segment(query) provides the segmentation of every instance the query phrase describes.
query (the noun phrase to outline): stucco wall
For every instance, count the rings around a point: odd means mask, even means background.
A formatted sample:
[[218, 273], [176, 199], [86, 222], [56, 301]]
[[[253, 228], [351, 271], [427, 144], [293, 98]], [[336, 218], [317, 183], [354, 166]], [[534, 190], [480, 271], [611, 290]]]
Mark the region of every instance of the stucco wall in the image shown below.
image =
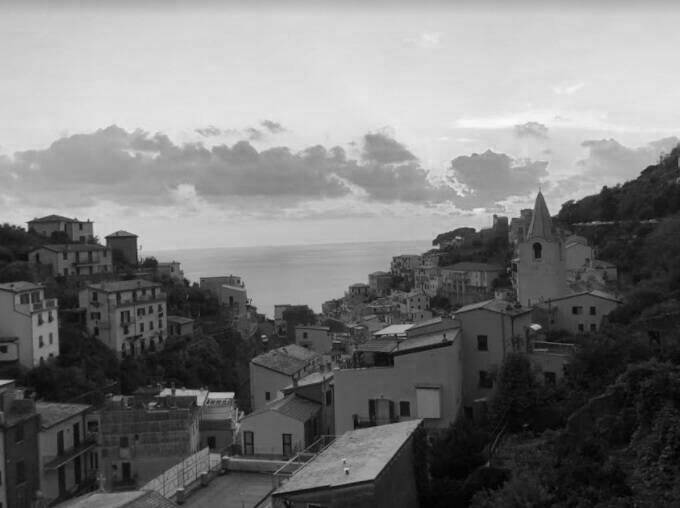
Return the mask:
[[283, 441], [282, 434], [291, 434], [293, 454], [305, 448], [304, 423], [273, 411], [268, 411], [241, 419], [237, 442], [241, 445], [242, 453], [245, 453], [244, 432], [249, 431], [254, 432], [254, 451], [255, 455], [282, 456], [283, 452]]
[[266, 391], [270, 393], [270, 401], [278, 398], [278, 392], [292, 383], [292, 378], [288, 376], [254, 364], [250, 362], [250, 382], [251, 404], [251, 410], [254, 411], [265, 406], [267, 402], [265, 395]]

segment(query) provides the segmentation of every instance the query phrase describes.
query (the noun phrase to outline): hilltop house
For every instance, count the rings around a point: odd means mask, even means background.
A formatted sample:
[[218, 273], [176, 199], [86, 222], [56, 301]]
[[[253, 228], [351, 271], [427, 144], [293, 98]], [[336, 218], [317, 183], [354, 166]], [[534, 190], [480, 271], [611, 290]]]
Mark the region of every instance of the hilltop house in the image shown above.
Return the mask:
[[79, 221], [76, 217], [75, 219], [57, 215], [49, 215], [41, 218], [35, 218], [27, 223], [28, 230], [49, 238], [54, 232], [62, 232], [73, 242], [87, 243], [93, 241], [94, 235], [93, 226], [93, 222], [88, 219], [87, 221]]
[[138, 236], [132, 233], [122, 230], [120, 230], [106, 236], [106, 241], [107, 247], [113, 251], [119, 252], [123, 260], [130, 265], [135, 266], [138, 264], [138, 246], [137, 242]]
[[493, 295], [493, 282], [505, 271], [503, 267], [493, 264], [474, 262], [462, 262], [440, 268], [441, 280], [441, 295], [447, 297], [452, 304], [465, 304], [489, 298]]

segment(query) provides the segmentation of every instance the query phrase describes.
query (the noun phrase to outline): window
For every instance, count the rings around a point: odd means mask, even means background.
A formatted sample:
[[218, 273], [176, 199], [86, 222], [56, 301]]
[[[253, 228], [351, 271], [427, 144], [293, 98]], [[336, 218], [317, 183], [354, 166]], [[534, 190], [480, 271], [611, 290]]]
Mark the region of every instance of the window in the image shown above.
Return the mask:
[[492, 388], [493, 386], [493, 380], [490, 374], [486, 371], [480, 370], [479, 373], [479, 387], [482, 388]]
[[572, 314], [575, 315], [579, 315], [583, 314], [583, 307], [581, 306], [573, 306], [572, 309]]
[[597, 311], [595, 306], [590, 306], [589, 310], [589, 314], [593, 316], [597, 314]]
[[52, 311], [48, 311], [48, 322], [53, 322], [54, 320], [53, 314]]
[[244, 431], [243, 436], [244, 450], [244, 455], [254, 455], [254, 433], [251, 431]]
[[148, 307], [148, 313], [151, 314], [153, 313], [153, 307], [154, 306], [150, 305]]
[[488, 351], [488, 336], [486, 335], [477, 335], [477, 346], [479, 351]]
[[16, 480], [18, 484], [24, 483], [26, 480], [26, 475], [25, 464], [24, 460], [19, 460], [16, 464]]
[[544, 372], [544, 381], [546, 385], [553, 385], [553, 387], [556, 383], [556, 376], [555, 372]]
[[589, 327], [590, 331], [592, 332], [596, 332], [597, 330], [597, 325], [593, 323], [591, 323]]
[[331, 390], [327, 390], [325, 394], [326, 405], [329, 406], [332, 404], [332, 392]]
[[579, 323], [578, 326], [578, 331], [580, 332], [584, 332], [585, 328], [583, 323]]
[[15, 435], [15, 442], [20, 442], [24, 440], [24, 428], [22, 424], [20, 424], [16, 426]]
[[20, 303], [23, 304], [28, 304], [29, 302], [29, 294], [27, 293], [25, 293], [20, 295]]
[[541, 259], [542, 257], [542, 246], [540, 243], [536, 242], [537, 243], [534, 243], [532, 247], [533, 249], [533, 255], [535, 260]]
[[128, 325], [124, 325], [123, 330], [125, 335], [129, 334], [129, 327]]
[[303, 332], [303, 339], [307, 339], [308, 338], [308, 334], [307, 332]]
[[39, 336], [38, 340], [39, 344], [39, 346], [41, 349], [44, 345], [43, 336], [41, 336], [43, 335]]
[[271, 399], [271, 395], [269, 391], [266, 391], [265, 394], [265, 400], [268, 401]]
[[140, 323], [139, 327], [139, 331], [142, 332], [144, 332], [144, 323]]
[[137, 316], [144, 316], [145, 314], [145, 308], [141, 307], [137, 309]]
[[3, 345], [4, 346], [0, 346], [0, 353], [5, 354], [8, 352], [8, 347]]
[[436, 387], [416, 387], [416, 398], [417, 414], [418, 418], [429, 418], [436, 419], [441, 417], [441, 397], [440, 388]]
[[158, 328], [161, 329], [163, 328], [163, 322], [160, 318], [158, 321]]
[[282, 453], [284, 457], [288, 457], [292, 455], [292, 435], [287, 433], [283, 433], [285, 434], [282, 434]]
[[399, 404], [400, 417], [410, 417], [411, 415], [410, 406], [410, 402], [408, 401], [400, 401]]
[[63, 252], [62, 255], [63, 260], [67, 260], [67, 252]]
[[119, 447], [122, 448], [128, 448], [129, 446], [129, 440], [128, 436], [121, 436], [119, 439]]
[[49, 344], [52, 345], [53, 343], [53, 334], [51, 331], [49, 334]]
[[150, 323], [149, 321], [149, 330], [153, 330], [154, 328], [154, 324], [152, 320]]

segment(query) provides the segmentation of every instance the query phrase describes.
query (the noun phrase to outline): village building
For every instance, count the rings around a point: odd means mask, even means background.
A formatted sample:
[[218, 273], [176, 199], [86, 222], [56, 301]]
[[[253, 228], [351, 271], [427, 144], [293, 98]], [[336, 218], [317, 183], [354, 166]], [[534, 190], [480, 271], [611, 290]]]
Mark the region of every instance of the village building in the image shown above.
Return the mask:
[[334, 388], [334, 372], [329, 365], [321, 365], [319, 371], [310, 373], [289, 385], [282, 390], [284, 396], [294, 393], [309, 400], [320, 403], [319, 424], [320, 431], [323, 435], [330, 436], [335, 435]]
[[531, 221], [533, 214], [533, 209], [521, 209], [519, 217], [513, 218], [510, 221], [508, 236], [510, 245], [516, 250], [519, 243], [525, 240]]
[[193, 337], [194, 333], [195, 320], [187, 317], [172, 315], [167, 315], [167, 338], [184, 336]]
[[52, 276], [87, 276], [113, 272], [113, 258], [111, 249], [95, 244], [49, 244], [29, 252], [29, 263], [51, 265]]
[[201, 277], [199, 281], [200, 288], [211, 292], [216, 298], [220, 299], [220, 304], [224, 303], [221, 299], [221, 288], [223, 285], [236, 287], [245, 288], [245, 284], [240, 276], [232, 275], [222, 276]]
[[120, 230], [106, 236], [106, 244], [109, 249], [115, 253], [117, 251], [125, 262], [133, 266], [138, 265], [138, 244], [137, 242], [138, 236], [132, 233], [122, 230]]
[[200, 448], [208, 446], [212, 452], [222, 452], [227, 450], [234, 442], [240, 416], [240, 412], [236, 404], [234, 392], [209, 392], [202, 410], [199, 421], [200, 443]]
[[295, 344], [291, 344], [262, 354], [255, 357], [250, 361], [250, 380], [251, 410], [255, 411], [263, 407], [269, 402], [279, 398], [281, 390], [297, 379], [317, 370], [322, 361], [321, 355]]
[[421, 255], [399, 255], [392, 258], [390, 269], [390, 273], [396, 278], [406, 281], [410, 287], [414, 282], [414, 270], [423, 264], [423, 260]]
[[459, 324], [453, 321], [439, 318], [433, 322], [416, 325], [395, 325], [403, 328], [387, 329], [385, 334], [356, 347], [351, 367], [336, 369], [334, 373], [335, 415], [335, 431], [339, 433], [362, 427], [380, 425], [406, 420], [425, 419], [425, 427], [444, 429], [456, 420], [462, 403], [462, 345]]
[[370, 285], [363, 283], [355, 283], [350, 285], [348, 289], [348, 296], [352, 299], [358, 299], [362, 301], [368, 301], [370, 294]]
[[239, 422], [238, 439], [243, 455], [276, 458], [289, 458], [308, 447], [320, 437], [320, 416], [321, 404], [317, 402], [292, 393], [285, 396], [269, 402], [262, 407], [243, 417]]
[[295, 343], [300, 346], [319, 354], [327, 354], [331, 352], [333, 348], [333, 340], [334, 336], [331, 332], [329, 327], [324, 326], [304, 325], [297, 325], [295, 328]]
[[196, 395], [179, 396], [171, 393], [170, 396], [158, 397], [149, 402], [130, 396], [114, 396], [107, 400], [104, 406], [88, 418], [88, 425], [98, 431], [98, 442], [100, 453], [100, 472], [103, 476], [105, 489], [134, 489], [145, 484], [172, 466], [199, 450], [199, 408]]
[[506, 269], [498, 265], [478, 262], [461, 262], [440, 268], [441, 280], [441, 287], [440, 294], [449, 299], [450, 303], [459, 305], [487, 299], [493, 296], [494, 283]]
[[181, 282], [184, 280], [184, 273], [181, 268], [181, 263], [175, 260], [168, 262], [158, 262], [156, 269], [159, 276], [164, 277], [168, 277], [173, 280]]
[[88, 285], [78, 293], [80, 307], [86, 309], [86, 328], [91, 335], [121, 356], [130, 355], [134, 357], [149, 350], [153, 351], [162, 346], [167, 335], [166, 295], [161, 289], [161, 284], [139, 279], [123, 281], [112, 281]]
[[50, 215], [40, 218], [36, 218], [28, 222], [28, 231], [33, 231], [40, 235], [50, 238], [53, 233], [60, 232], [64, 233], [69, 240], [73, 242], [85, 243], [92, 242], [94, 238], [93, 222], [88, 219], [87, 221], [79, 221], [76, 217], [75, 219], [57, 215]]
[[413, 289], [422, 293], [423, 293], [430, 298], [434, 298], [440, 292], [442, 281], [440, 273], [440, 267], [435, 265], [424, 265], [415, 269], [414, 274], [414, 282]]
[[525, 338], [532, 321], [532, 310], [504, 300], [493, 299], [464, 306], [455, 312], [455, 318], [461, 323], [463, 367], [463, 402], [466, 413], [471, 416], [474, 402], [481, 399], [488, 400], [492, 395], [496, 386], [496, 377], [508, 353], [526, 351]]
[[541, 325], [548, 330], [561, 330], [573, 334], [595, 333], [600, 330], [604, 318], [622, 303], [620, 299], [613, 295], [599, 290], [591, 290], [571, 294], [541, 303], [536, 314]]
[[0, 409], [2, 413], [0, 424], [0, 500], [2, 506], [22, 508], [32, 507], [40, 488], [39, 434], [40, 428], [40, 417], [36, 411], [35, 403], [32, 399], [24, 398], [24, 389], [17, 388], [14, 380], [0, 380]]
[[17, 362], [26, 368], [30, 369], [46, 361], [56, 358], [59, 354], [58, 302], [53, 298], [45, 299], [43, 286], [30, 282], [20, 281], [0, 284], [0, 363], [13, 363]]
[[50, 402], [36, 402], [36, 410], [40, 417], [40, 429], [39, 440], [41, 491], [46, 501], [51, 504], [69, 498], [95, 486], [95, 474], [98, 467], [98, 453], [96, 449], [96, 436], [87, 431], [86, 416], [92, 407], [85, 404]]
[[369, 282], [370, 290], [375, 296], [382, 297], [390, 294], [392, 286], [392, 274], [382, 271], [378, 271], [369, 274], [368, 277]]
[[343, 506], [351, 506], [357, 508], [413, 508], [419, 506], [416, 477], [414, 434], [421, 424], [421, 419], [346, 432], [296, 472], [272, 493], [272, 508], [301, 508]]

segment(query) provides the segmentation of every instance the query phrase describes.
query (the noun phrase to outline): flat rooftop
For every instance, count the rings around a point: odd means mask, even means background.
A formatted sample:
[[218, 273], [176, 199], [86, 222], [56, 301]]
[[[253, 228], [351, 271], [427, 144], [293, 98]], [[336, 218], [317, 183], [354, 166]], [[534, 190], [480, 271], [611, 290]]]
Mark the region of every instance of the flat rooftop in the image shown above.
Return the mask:
[[41, 427], [45, 429], [57, 424], [72, 417], [80, 414], [89, 409], [91, 406], [84, 404], [61, 403], [53, 402], [36, 402], [36, 412], [40, 414], [41, 420]]
[[43, 286], [30, 282], [26, 281], [19, 281], [13, 282], [0, 284], [0, 290], [18, 293], [19, 292], [30, 290], [35, 290], [42, 289]]
[[[389, 462], [409, 439], [423, 420], [413, 420], [398, 423], [373, 427], [347, 432], [341, 436], [332, 444], [299, 470], [284, 484], [274, 492], [273, 496], [312, 489], [330, 488], [375, 480]], [[344, 472], [344, 467], [349, 467], [349, 475]]]
[[[196, 403], [199, 407], [203, 406], [208, 396], [208, 390], [195, 389], [177, 388], [176, 387], [174, 397], [196, 397]], [[159, 398], [161, 398], [173, 396], [172, 388], [164, 388], [158, 395]]]
[[237, 472], [230, 472], [228, 474], [216, 477], [208, 486], [195, 491], [187, 498], [183, 506], [193, 508], [235, 508], [252, 507], [269, 494], [272, 488], [272, 474]]
[[252, 359], [251, 363], [288, 375], [291, 375], [301, 370], [309, 363], [320, 355], [300, 346], [291, 344], [257, 356]]

